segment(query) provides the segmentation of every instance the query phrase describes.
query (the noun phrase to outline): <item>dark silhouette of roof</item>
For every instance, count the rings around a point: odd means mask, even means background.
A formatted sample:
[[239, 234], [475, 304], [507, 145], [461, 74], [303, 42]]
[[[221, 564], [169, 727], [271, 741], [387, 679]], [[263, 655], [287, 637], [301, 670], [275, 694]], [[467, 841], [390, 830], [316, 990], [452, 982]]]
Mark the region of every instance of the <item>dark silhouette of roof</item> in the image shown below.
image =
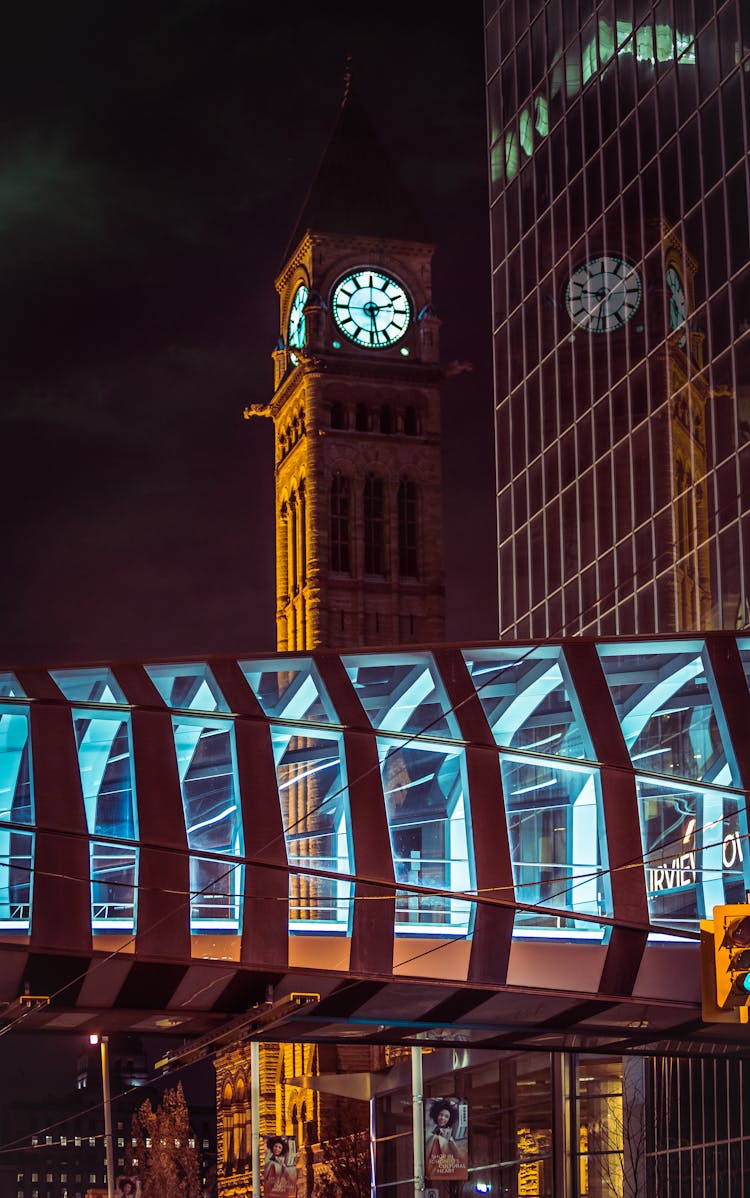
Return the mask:
[[402, 185], [393, 162], [378, 136], [363, 106], [349, 91], [344, 100], [334, 129], [296, 223], [284, 257], [285, 262], [307, 231], [429, 243], [430, 237], [423, 222]]

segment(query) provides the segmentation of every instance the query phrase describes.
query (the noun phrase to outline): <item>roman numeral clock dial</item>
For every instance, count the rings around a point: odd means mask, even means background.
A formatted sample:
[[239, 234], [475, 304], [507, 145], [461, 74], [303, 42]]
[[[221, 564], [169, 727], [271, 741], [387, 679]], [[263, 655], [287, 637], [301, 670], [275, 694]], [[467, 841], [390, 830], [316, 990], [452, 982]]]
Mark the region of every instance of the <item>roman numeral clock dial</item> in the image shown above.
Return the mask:
[[621, 258], [609, 255], [600, 255], [576, 269], [568, 281], [565, 292], [565, 306], [573, 322], [586, 331], [594, 333], [609, 333], [621, 327], [630, 320], [641, 304], [642, 286], [640, 277], [634, 266]]
[[407, 332], [410, 316], [410, 305], [405, 291], [401, 285], [389, 276], [379, 271], [367, 268], [362, 268], [348, 275], [337, 284], [333, 291], [332, 308], [335, 321], [344, 335], [355, 344], [370, 349], [386, 348], [396, 343]]

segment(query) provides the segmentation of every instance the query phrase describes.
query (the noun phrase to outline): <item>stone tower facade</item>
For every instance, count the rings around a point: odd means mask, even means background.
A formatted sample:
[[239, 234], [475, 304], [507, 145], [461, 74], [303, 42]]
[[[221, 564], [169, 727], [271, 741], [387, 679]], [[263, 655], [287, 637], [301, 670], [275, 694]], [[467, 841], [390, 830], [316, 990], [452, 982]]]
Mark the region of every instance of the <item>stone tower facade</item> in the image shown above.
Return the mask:
[[[340, 121], [275, 284], [279, 295], [280, 337], [274, 356], [274, 395], [268, 405], [253, 405], [245, 414], [272, 417], [275, 428], [277, 645], [279, 651], [441, 641], [444, 637], [438, 320], [432, 308], [431, 275], [432, 248], [396, 183], [393, 170], [362, 109], [351, 99], [343, 107]], [[368, 178], [359, 182], [352, 176], [353, 162]]]
[[[439, 322], [432, 307], [431, 266], [433, 247], [362, 107], [348, 96], [293, 235], [276, 283], [279, 300], [279, 339], [274, 355], [274, 394], [269, 404], [249, 407], [244, 415], [272, 418], [275, 432], [277, 650], [282, 651], [438, 642], [444, 639], [444, 604], [438, 339]], [[310, 1197], [320, 1166], [320, 1143], [352, 1129], [352, 1105], [308, 1087], [305, 1079], [321, 1074], [375, 1069], [383, 1065], [385, 1049], [329, 1045], [261, 1044], [259, 1073], [261, 1137], [281, 1135], [297, 1144], [298, 1198]], [[219, 1198], [240, 1198], [252, 1193], [250, 1170], [250, 1063], [246, 1046], [237, 1045], [216, 1057]]]

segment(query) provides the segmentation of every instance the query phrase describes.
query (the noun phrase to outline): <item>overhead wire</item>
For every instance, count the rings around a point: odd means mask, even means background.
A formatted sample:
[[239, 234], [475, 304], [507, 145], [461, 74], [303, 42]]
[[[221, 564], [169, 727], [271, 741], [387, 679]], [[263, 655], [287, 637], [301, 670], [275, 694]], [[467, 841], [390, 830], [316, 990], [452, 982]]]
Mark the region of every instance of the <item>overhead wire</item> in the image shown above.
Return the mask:
[[[197, 897], [208, 892], [223, 880], [227, 879], [238, 866], [251, 866], [270, 868], [277, 867], [276, 863], [259, 861], [259, 856], [284, 838], [294, 829], [329, 804], [340, 795], [348, 792], [351, 785], [359, 783], [373, 773], [381, 771], [386, 761], [394, 754], [401, 752], [405, 747], [427, 735], [432, 728], [443, 721], [448, 714], [454, 714], [466, 703], [470, 703], [481, 691], [494, 684], [508, 667], [503, 665], [486, 680], [480, 684], [473, 681], [473, 692], [455, 703], [443, 706], [436, 716], [425, 724], [420, 730], [405, 737], [399, 735], [399, 743], [388, 750], [381, 761], [363, 771], [351, 782], [344, 783], [338, 790], [328, 794], [317, 804], [305, 811], [297, 820], [286, 826], [282, 832], [273, 837], [258, 849], [252, 858], [243, 858], [230, 864], [225, 872], [217, 878], [210, 880], [201, 890], [185, 892], [186, 901], [191, 902]], [[63, 984], [50, 996], [50, 1000], [59, 997], [68, 989], [97, 969], [103, 966], [136, 941], [136, 933], [132, 934], [124, 942], [100, 959], [92, 963], [76, 977]], [[645, 866], [649, 855], [646, 851], [614, 868], [604, 867], [592, 873], [591, 878], [600, 879], [617, 871]], [[696, 933], [690, 933], [686, 930], [650, 923], [641, 929], [652, 933], [694, 937]], [[356, 874], [348, 874], [341, 877], [350, 881], [366, 880], [368, 884], [386, 885], [395, 890], [404, 888], [411, 892], [409, 884], [396, 882], [386, 883], [378, 879], [364, 879]], [[538, 639], [530, 644], [511, 664], [516, 667], [522, 664], [538, 650], [539, 643]], [[520, 754], [534, 755], [534, 745], [516, 748], [498, 745], [497, 750], [499, 756], [503, 751], [515, 756]], [[448, 892], [443, 893], [468, 902], [482, 901], [482, 896], [485, 892]], [[11, 1022], [0, 1030], [0, 1037], [12, 1030], [29, 1017], [32, 1011], [22, 1013]], [[555, 909], [554, 914], [561, 918], [570, 919], [580, 918], [584, 913], [576, 912], [565, 908]], [[550, 900], [563, 898], [574, 891], [580, 882], [576, 882], [573, 886], [567, 886], [549, 896]], [[153, 922], [146, 931], [151, 932], [174, 917], [174, 912], [169, 912]], [[717, 790], [730, 791], [735, 795], [744, 796], [746, 812], [749, 791], [735, 787], [718, 787]], [[447, 941], [442, 939], [441, 945], [427, 947], [415, 957], [401, 963], [405, 964], [436, 951]], [[624, 580], [620, 579], [604, 596], [605, 600], [614, 597], [624, 584]], [[191, 857], [202, 856], [208, 859], [213, 859], [210, 853], [198, 853], [194, 850], [170, 850], [179, 851]], [[670, 781], [668, 776], [645, 771], [637, 770], [638, 774]], [[523, 883], [515, 883], [505, 888], [489, 888], [494, 895], [500, 889], [516, 890], [527, 884]], [[556, 639], [563, 635], [563, 625], [559, 625], [557, 632], [544, 638], [542, 642]], [[310, 869], [288, 866], [289, 873], [310, 874]], [[631, 771], [627, 766], [608, 765], [609, 770], [619, 770], [630, 775]], [[608, 918], [598, 920], [592, 916], [592, 922], [615, 924], [622, 921]], [[466, 933], [448, 939], [447, 943], [458, 942], [466, 940]], [[742, 499], [742, 493], [738, 491], [733, 500], [728, 501], [724, 506], [728, 507]], [[540, 756], [551, 762], [567, 760], [558, 756], [550, 758], [542, 753]], [[507, 905], [516, 909], [523, 908], [526, 904], [518, 904], [508, 900]], [[356, 901], [371, 900], [371, 896], [352, 896]], [[434, 892], [422, 887], [414, 888], [421, 893], [433, 894]], [[90, 841], [94, 837], [83, 833], [72, 833]], [[634, 569], [630, 577], [630, 582], [635, 582], [639, 573]], [[18, 830], [33, 831], [28, 825], [20, 825]], [[530, 910], [539, 909], [542, 904], [529, 904]], [[699, 638], [702, 634], [701, 630], [693, 630], [693, 635]], [[586, 609], [581, 608], [578, 619], [582, 618]], [[696, 781], [695, 785], [704, 788], [706, 784]], [[593, 762], [594, 768], [598, 768], [602, 763]], [[312, 653], [314, 650], [302, 650], [301, 653]], [[629, 638], [623, 637], [623, 643], [627, 643]], [[582, 760], [576, 758], [576, 763], [580, 765]], [[703, 847], [718, 847], [718, 841], [716, 845]], [[651, 561], [656, 562], [655, 554]], [[374, 735], [379, 731], [373, 728]], [[748, 834], [743, 834], [742, 839], [746, 838]], [[387, 736], [395, 735], [384, 732]], [[388, 895], [389, 901], [394, 896]], [[75, 878], [76, 882], [84, 880]], [[298, 725], [304, 728], [309, 725]], [[601, 596], [597, 602], [603, 601]], [[496, 900], [503, 904], [503, 900]]]

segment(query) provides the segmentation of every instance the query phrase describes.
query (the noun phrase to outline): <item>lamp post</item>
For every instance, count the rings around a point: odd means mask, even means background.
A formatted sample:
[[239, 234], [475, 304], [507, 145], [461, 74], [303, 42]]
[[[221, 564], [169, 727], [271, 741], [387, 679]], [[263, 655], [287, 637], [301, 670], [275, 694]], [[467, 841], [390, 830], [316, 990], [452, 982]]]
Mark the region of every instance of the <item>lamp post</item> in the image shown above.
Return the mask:
[[114, 1198], [114, 1160], [111, 1111], [111, 1099], [109, 1079], [108, 1037], [104, 1035], [92, 1034], [88, 1038], [91, 1045], [100, 1044], [101, 1064], [105, 1129], [105, 1148], [108, 1198]]

